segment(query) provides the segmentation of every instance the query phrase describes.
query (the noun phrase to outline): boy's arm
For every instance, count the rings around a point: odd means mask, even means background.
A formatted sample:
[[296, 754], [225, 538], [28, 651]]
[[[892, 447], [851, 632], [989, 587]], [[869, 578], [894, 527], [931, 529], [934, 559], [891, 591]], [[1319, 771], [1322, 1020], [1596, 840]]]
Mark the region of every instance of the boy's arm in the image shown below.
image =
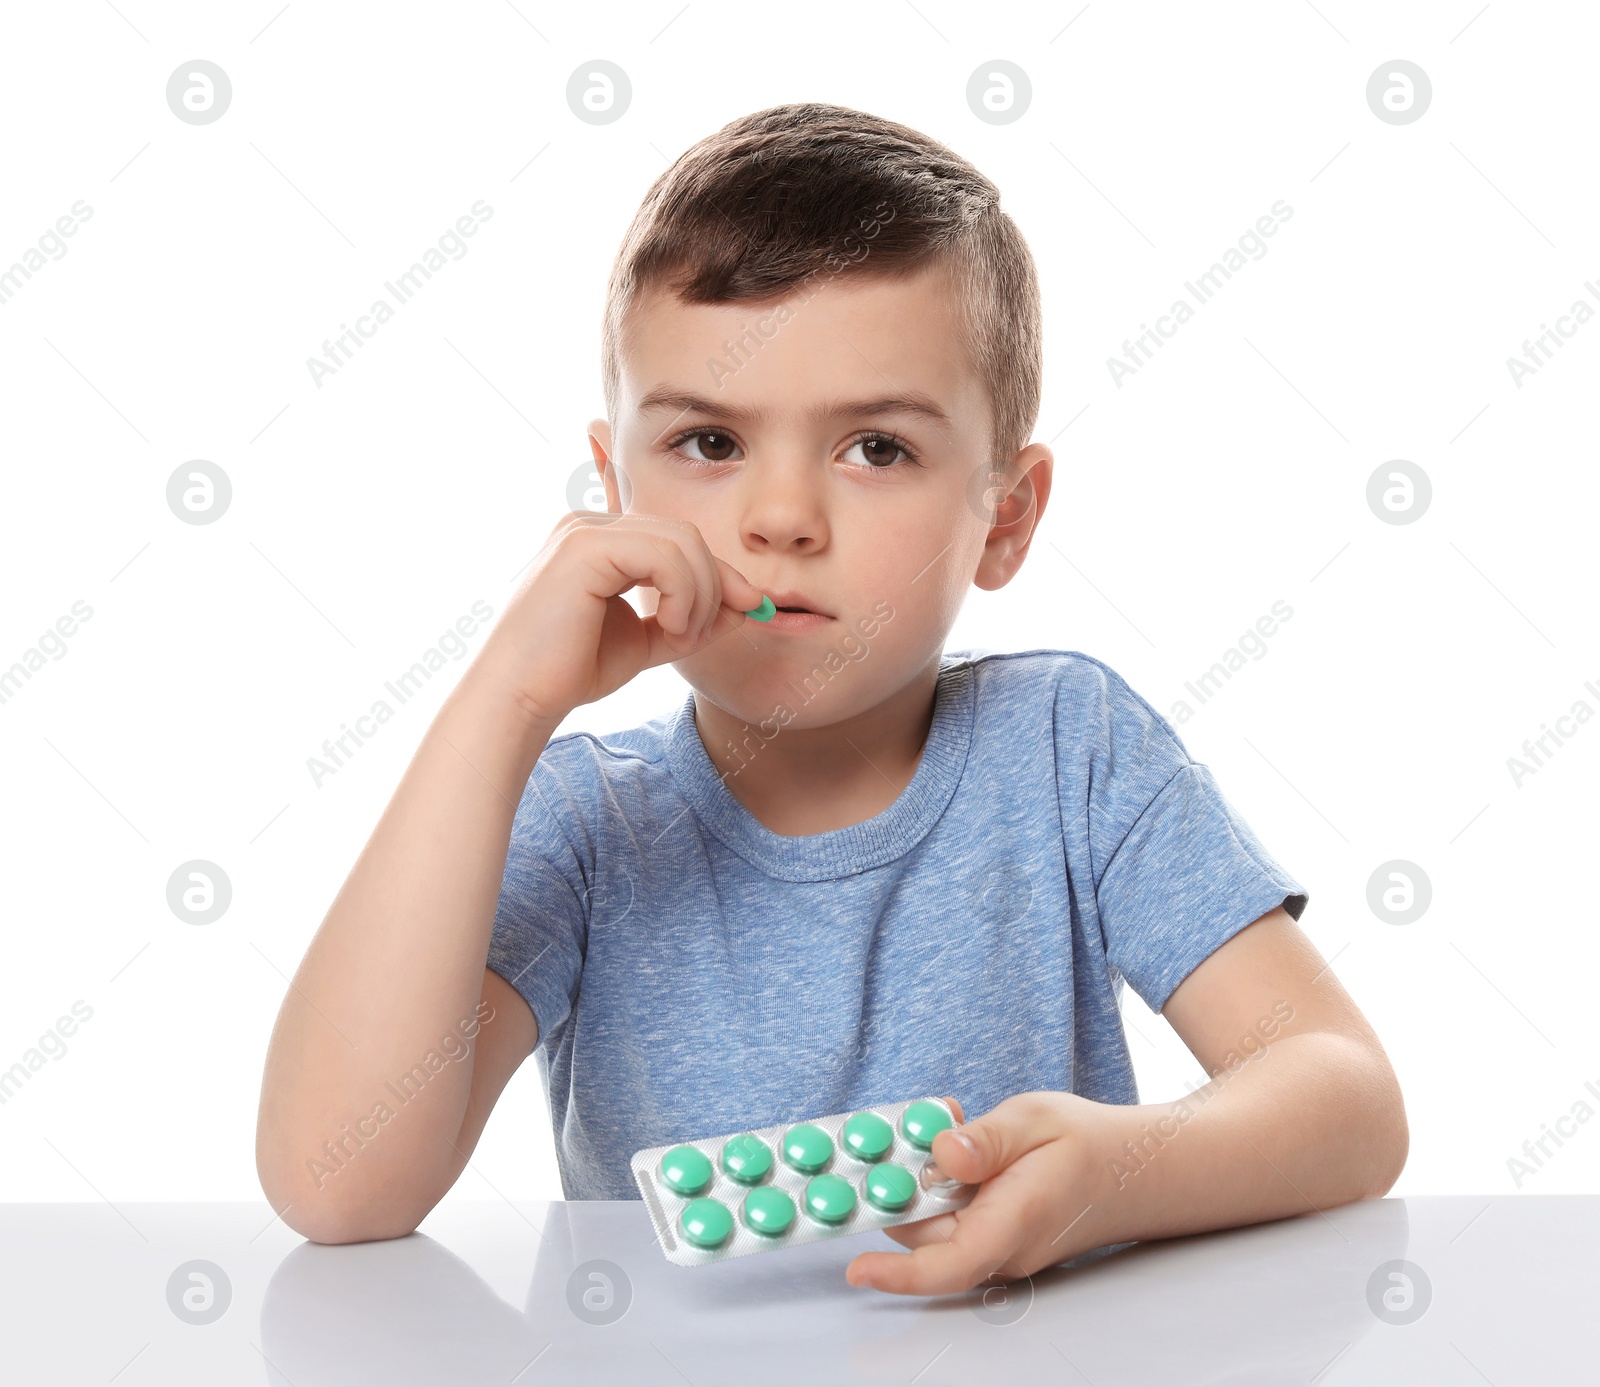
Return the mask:
[[473, 1045], [470, 1090], [460, 1129], [453, 1138], [447, 1138], [450, 1149], [442, 1182], [443, 1190], [451, 1189], [468, 1162], [498, 1098], [517, 1069], [538, 1044], [538, 1026], [530, 1006], [514, 986], [493, 969], [485, 967], [482, 996], [484, 1023]]
[[519, 796], [554, 729], [525, 715], [492, 676], [470, 666], [424, 736], [389, 805], [308, 949], [285, 998], [268, 1048], [258, 1116], [256, 1158], [263, 1189], [288, 1226], [317, 1242], [344, 1242], [401, 1236], [413, 1230], [459, 1175], [499, 1092], [537, 1040], [533, 1013], [513, 988], [484, 967]]
[[[537, 1040], [533, 1011], [512, 985], [486, 971], [517, 811], [535, 766], [567, 712], [619, 689], [645, 668], [682, 658], [740, 627], [765, 595], [713, 554], [694, 524], [645, 512], [569, 513], [558, 520], [525, 580], [426, 732], [385, 812], [306, 952], [276, 1021], [263, 1075], [256, 1144], [258, 1174], [269, 1200], [291, 1228], [319, 1242], [396, 1238], [412, 1231], [458, 1177], [500, 1090]], [[621, 594], [640, 584], [657, 592], [657, 610], [641, 619]], [[538, 954], [520, 970], [535, 986]]]
[[1176, 988], [1162, 1011], [1213, 1079], [1178, 1101], [1139, 1105], [1100, 1104], [1071, 1094], [1044, 1092], [1016, 1095], [978, 1119], [935, 1137], [934, 1157], [948, 1174], [984, 1187], [963, 1211], [886, 1230], [913, 1254], [866, 1253], [849, 1264], [850, 1281], [900, 1293], [939, 1294], [965, 1289], [991, 1276], [1012, 1279], [1108, 1244], [1181, 1235], [1316, 1211], [1387, 1192], [1404, 1166], [1410, 1139], [1398, 1081], [1376, 1035], [1305, 936], [1280, 905], [1221, 945]]

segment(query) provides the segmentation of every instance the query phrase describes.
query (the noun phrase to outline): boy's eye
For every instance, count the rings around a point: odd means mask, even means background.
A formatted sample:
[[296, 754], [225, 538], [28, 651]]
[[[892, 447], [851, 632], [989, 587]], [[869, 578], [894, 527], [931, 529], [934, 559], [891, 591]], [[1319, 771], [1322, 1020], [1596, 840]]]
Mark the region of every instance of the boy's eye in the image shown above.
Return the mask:
[[[920, 465], [909, 448], [888, 434], [866, 434], [856, 439], [841, 456], [866, 471], [886, 472], [902, 467]], [[686, 463], [712, 465], [741, 458], [740, 446], [731, 435], [716, 429], [698, 429], [679, 436], [669, 445]]]
[[[889, 437], [882, 435], [867, 435], [854, 442], [843, 456], [849, 461], [856, 461], [872, 470], [888, 470], [901, 461], [912, 462], [909, 451]], [[862, 456], [858, 459], [851, 456], [858, 453]]]
[[737, 444], [729, 435], [713, 430], [704, 430], [687, 435], [674, 445], [691, 459], [706, 462], [720, 462], [730, 460], [737, 451]]

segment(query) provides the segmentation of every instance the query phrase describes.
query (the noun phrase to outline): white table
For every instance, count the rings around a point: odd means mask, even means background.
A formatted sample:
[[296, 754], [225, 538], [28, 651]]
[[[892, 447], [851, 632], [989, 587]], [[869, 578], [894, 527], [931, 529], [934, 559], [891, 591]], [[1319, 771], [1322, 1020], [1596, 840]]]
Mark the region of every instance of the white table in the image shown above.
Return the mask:
[[[921, 1300], [848, 1287], [843, 1268], [862, 1249], [897, 1246], [880, 1232], [684, 1270], [666, 1262], [640, 1203], [518, 1204], [447, 1201], [408, 1239], [344, 1246], [305, 1244], [260, 1204], [0, 1205], [0, 1382], [23, 1384], [290, 1384], [294, 1387], [364, 1387], [368, 1384], [732, 1384], [1055, 1384], [1266, 1387], [1289, 1383], [1485, 1387], [1599, 1381], [1600, 1196], [1390, 1198], [1226, 1232], [1138, 1245], [995, 1292]], [[173, 1273], [197, 1260], [223, 1269], [227, 1296], [198, 1294], [182, 1315], [168, 1303]], [[1423, 1270], [1407, 1284], [1375, 1272], [1398, 1260]], [[613, 1264], [608, 1283], [573, 1273], [595, 1260]]]

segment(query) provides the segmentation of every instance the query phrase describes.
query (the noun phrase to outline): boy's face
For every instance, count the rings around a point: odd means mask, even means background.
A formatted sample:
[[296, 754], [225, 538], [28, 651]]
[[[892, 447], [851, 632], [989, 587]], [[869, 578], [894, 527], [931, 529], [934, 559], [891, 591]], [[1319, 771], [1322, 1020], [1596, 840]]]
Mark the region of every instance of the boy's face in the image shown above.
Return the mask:
[[[818, 727], [843, 720], [885, 701], [936, 661], [970, 583], [997, 589], [1018, 570], [1048, 494], [1051, 454], [1037, 443], [1019, 453], [1009, 475], [1024, 477], [990, 524], [982, 512], [991, 419], [989, 400], [966, 350], [946, 275], [937, 266], [894, 281], [843, 274], [774, 302], [687, 306], [663, 291], [636, 304], [619, 367], [616, 436], [605, 419], [591, 422], [592, 445], [613, 511], [648, 513], [692, 521], [715, 554], [767, 593], [788, 592], [831, 619], [793, 630], [751, 621], [674, 665], [686, 680], [719, 707], [751, 723], [771, 718], [780, 702], [795, 711], [791, 727]], [[656, 590], [639, 589], [646, 615], [656, 610]]]

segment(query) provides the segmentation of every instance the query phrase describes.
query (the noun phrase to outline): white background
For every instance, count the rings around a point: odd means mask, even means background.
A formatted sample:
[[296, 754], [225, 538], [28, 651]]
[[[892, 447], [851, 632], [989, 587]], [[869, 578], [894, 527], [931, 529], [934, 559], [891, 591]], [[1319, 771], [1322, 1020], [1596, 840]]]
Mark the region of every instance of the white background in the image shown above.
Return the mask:
[[[1046, 307], [1046, 386], [1036, 437], [1057, 447], [1056, 487], [1030, 562], [1006, 590], [972, 593], [946, 647], [1081, 649], [1108, 662], [1164, 712], [1280, 598], [1294, 617], [1180, 732], [1267, 846], [1312, 894], [1303, 925], [1379, 1031], [1406, 1091], [1413, 1146], [1396, 1193], [1514, 1193], [1507, 1160], [1598, 1085], [1593, 795], [1600, 729], [1591, 722], [1518, 788], [1506, 759], [1600, 680], [1593, 602], [1597, 324], [1517, 388], [1505, 360], [1600, 282], [1593, 147], [1598, 19], [1582, 4], [954, 5], [727, 5], [182, 5], [82, 3], [10, 8], [0, 66], [3, 167], [0, 266], [20, 258], [80, 198], [93, 218], [0, 308], [4, 537], [0, 550], [0, 668], [11, 664], [80, 599], [94, 615], [0, 711], [5, 951], [0, 977], [0, 1069], [81, 999], [94, 1017], [0, 1109], [0, 1200], [257, 1199], [253, 1128], [267, 1035], [291, 974], [464, 658], [318, 788], [305, 763], [480, 598], [498, 611], [561, 511], [589, 418], [601, 412], [597, 336], [606, 273], [622, 232], [649, 183], [687, 146], [736, 116], [790, 99], [836, 101], [904, 121], [951, 145], [995, 181], [1038, 258]], [[451, 1197], [560, 1198], [544, 1095], [526, 1063]], [[494, 216], [352, 362], [317, 388], [305, 363], [480, 198]], [[1294, 216], [1140, 373], [1116, 386], [1105, 363], [1281, 198]], [[1175, 1097], [1204, 1077], [1172, 1032], [1128, 995], [1142, 1098]], [[168, 75], [199, 56], [230, 74], [233, 104], [213, 125], [180, 123], [165, 104]], [[166, 880], [193, 857], [221, 864], [235, 893], [222, 920], [196, 928], [168, 910]], [[1415, 124], [1386, 125], [1365, 104], [1368, 75], [1397, 56], [1427, 70], [1434, 99]], [[598, 57], [629, 72], [633, 105], [615, 124], [588, 126], [566, 107], [568, 75]], [[194, 458], [227, 471], [234, 501], [215, 525], [183, 525], [166, 506], [167, 477]], [[1022, 64], [1034, 93], [1022, 120], [990, 126], [966, 106], [968, 75], [994, 57]], [[663, 666], [566, 725], [616, 730], [676, 707], [686, 686]], [[1368, 877], [1396, 857], [1426, 870], [1434, 900], [1414, 925], [1388, 925], [1367, 906]], [[1394, 458], [1427, 472], [1434, 500], [1415, 524], [1386, 525], [1367, 507], [1367, 479]], [[1521, 1186], [1525, 1194], [1597, 1189], [1600, 1123], [1588, 1124]]]

